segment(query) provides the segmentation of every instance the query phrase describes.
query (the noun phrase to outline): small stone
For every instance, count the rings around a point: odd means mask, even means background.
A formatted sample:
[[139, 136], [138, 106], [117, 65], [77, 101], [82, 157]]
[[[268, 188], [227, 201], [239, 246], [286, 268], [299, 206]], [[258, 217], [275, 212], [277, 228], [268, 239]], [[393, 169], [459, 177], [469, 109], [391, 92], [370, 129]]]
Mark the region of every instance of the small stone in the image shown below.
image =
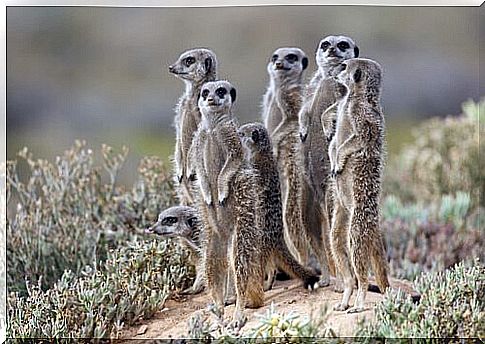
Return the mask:
[[140, 326], [140, 327], [137, 332], [137, 335], [140, 335], [145, 334], [148, 328], [148, 326], [147, 325], [144, 325]]

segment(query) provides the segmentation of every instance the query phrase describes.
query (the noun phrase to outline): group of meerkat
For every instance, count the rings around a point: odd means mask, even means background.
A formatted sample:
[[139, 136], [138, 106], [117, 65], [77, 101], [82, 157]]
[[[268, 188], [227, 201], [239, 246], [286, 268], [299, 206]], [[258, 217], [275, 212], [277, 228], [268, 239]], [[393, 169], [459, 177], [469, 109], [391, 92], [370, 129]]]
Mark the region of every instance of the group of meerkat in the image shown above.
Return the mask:
[[[236, 307], [232, 318], [233, 326], [240, 327], [244, 322], [244, 307], [262, 307], [264, 300], [264, 291], [271, 289], [276, 268], [302, 280], [309, 290], [330, 285], [330, 274], [336, 278], [335, 290], [344, 293], [341, 302], [334, 306], [335, 311], [362, 312], [368, 285], [368, 272], [371, 265], [381, 293], [389, 286], [387, 262], [383, 234], [379, 226], [379, 202], [384, 154], [384, 119], [380, 104], [382, 69], [376, 61], [359, 57], [359, 49], [351, 38], [344, 36], [328, 36], [319, 42], [316, 52], [317, 69], [308, 84], [304, 85], [303, 76], [309, 61], [303, 50], [295, 47], [278, 48], [268, 60], [269, 85], [263, 99], [262, 123], [251, 123], [240, 126], [232, 110], [236, 97], [236, 89], [229, 81], [217, 80], [217, 58], [212, 50], [199, 48], [186, 51], [168, 68], [170, 72], [185, 82], [186, 87], [176, 109], [176, 150], [174, 155], [175, 177], [180, 205], [163, 211], [149, 232], [178, 238], [190, 250], [197, 273], [193, 286], [184, 292], [197, 293], [208, 287], [216, 314], [223, 318], [225, 304], [235, 299]], [[318, 259], [321, 277], [309, 265], [310, 253]], [[356, 281], [358, 288], [354, 306], [349, 309], [349, 300]]]

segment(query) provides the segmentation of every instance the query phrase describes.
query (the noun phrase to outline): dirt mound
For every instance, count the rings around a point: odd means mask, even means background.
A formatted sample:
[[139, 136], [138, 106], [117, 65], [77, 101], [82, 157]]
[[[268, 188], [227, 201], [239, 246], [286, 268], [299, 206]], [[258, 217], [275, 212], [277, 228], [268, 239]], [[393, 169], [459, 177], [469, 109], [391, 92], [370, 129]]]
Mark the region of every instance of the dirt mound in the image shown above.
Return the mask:
[[[206, 290], [203, 293], [178, 300], [170, 300], [166, 302], [164, 309], [159, 312], [151, 319], [143, 321], [135, 326], [125, 329], [122, 334], [122, 338], [127, 340], [132, 339], [153, 339], [182, 338], [188, 335], [188, 319], [197, 312], [202, 312], [212, 300]], [[335, 293], [332, 286], [321, 288], [313, 292], [304, 289], [299, 280], [277, 281], [273, 289], [265, 293], [266, 300], [264, 306], [258, 309], [246, 309], [245, 313], [249, 320], [242, 330], [243, 332], [256, 326], [258, 319], [255, 314], [264, 314], [273, 302], [278, 313], [287, 313], [292, 311], [300, 315], [308, 315], [313, 311], [318, 312], [325, 302], [329, 303], [330, 308], [341, 299], [342, 294]], [[359, 320], [364, 318], [370, 321], [374, 316], [374, 305], [384, 297], [378, 293], [368, 292], [366, 299], [367, 310], [361, 313], [353, 314], [332, 311], [328, 320], [328, 325], [340, 336], [353, 336]], [[409, 293], [414, 294], [410, 282], [397, 280], [391, 280], [391, 287], [400, 288]], [[234, 310], [234, 305], [225, 307], [225, 317], [229, 320]], [[356, 293], [354, 292], [351, 301], [352, 305]]]

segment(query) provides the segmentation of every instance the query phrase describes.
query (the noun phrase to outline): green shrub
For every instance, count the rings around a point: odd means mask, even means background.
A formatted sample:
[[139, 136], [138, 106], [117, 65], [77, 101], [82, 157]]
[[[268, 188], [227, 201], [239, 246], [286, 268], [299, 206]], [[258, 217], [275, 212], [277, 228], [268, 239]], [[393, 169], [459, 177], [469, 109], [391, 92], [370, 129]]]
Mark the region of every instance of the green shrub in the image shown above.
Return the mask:
[[213, 315], [207, 312], [197, 313], [189, 319], [189, 331], [187, 337], [203, 342], [230, 343], [314, 343], [316, 338], [335, 338], [336, 334], [327, 324], [327, 320], [329, 315], [327, 306], [326, 304], [316, 317], [313, 313], [309, 316], [300, 316], [292, 312], [286, 314], [278, 313], [272, 303], [270, 307], [265, 314], [255, 314], [259, 319], [258, 323], [255, 327], [247, 329], [245, 332], [238, 332], [233, 330], [230, 326], [215, 319]]
[[[52, 163], [41, 159], [35, 160], [26, 148], [19, 153], [19, 161], [7, 161], [7, 205], [9, 212], [7, 219], [7, 250], [8, 260], [7, 285], [10, 291], [20, 291], [25, 293], [25, 279], [36, 285], [42, 276], [41, 286], [44, 290], [54, 284], [67, 269], [77, 273], [86, 266], [93, 265], [106, 258], [108, 250], [136, 238], [136, 229], [142, 228], [155, 219], [160, 210], [174, 203], [171, 179], [160, 159], [153, 157], [143, 159], [140, 164], [138, 177], [132, 189], [128, 190], [116, 184], [118, 174], [128, 152], [124, 147], [121, 153], [115, 153], [112, 148], [104, 145], [101, 151], [103, 168], [94, 164], [93, 150], [86, 148], [86, 143], [77, 141], [75, 145]], [[20, 163], [27, 166], [27, 178], [20, 178], [17, 165]]]
[[437, 271], [446, 269], [461, 261], [473, 260], [477, 257], [485, 261], [485, 253], [483, 249], [485, 241], [480, 225], [483, 221], [483, 214], [471, 212], [469, 194], [459, 192], [456, 196], [446, 195], [432, 202], [404, 203], [396, 196], [388, 196], [384, 198], [382, 210], [382, 226], [386, 234], [387, 244], [387, 251], [390, 258], [391, 274], [396, 277], [412, 280], [422, 272]]
[[193, 273], [185, 267], [187, 254], [167, 241], [162, 241], [136, 242], [108, 253], [107, 260], [96, 268], [86, 267], [78, 277], [70, 271], [66, 271], [55, 285], [46, 291], [41, 290], [40, 281], [36, 284], [27, 283], [28, 296], [22, 296], [14, 292], [8, 295], [8, 320], [7, 337], [22, 338], [94, 338], [117, 337], [124, 324], [132, 324], [141, 318], [147, 318], [162, 308], [171, 291], [183, 289], [191, 285]]
[[416, 337], [434, 338], [467, 337], [483, 338], [485, 334], [485, 266], [477, 259], [469, 266], [462, 263], [456, 265], [451, 269], [435, 273], [423, 273], [414, 283], [414, 287], [421, 295], [420, 303], [413, 303], [410, 296], [399, 290], [388, 289], [382, 301], [376, 305], [374, 322], [362, 324], [357, 333], [358, 336], [403, 338]]
[[418, 201], [432, 201], [446, 194], [455, 194], [460, 191], [469, 193], [471, 198], [471, 207], [485, 206], [485, 200], [481, 195], [485, 194], [485, 168], [479, 164], [484, 160], [485, 145], [484, 141], [479, 139], [480, 132], [484, 133], [485, 98], [477, 104], [470, 100], [463, 104], [463, 114], [456, 117], [449, 117], [444, 119], [434, 118], [423, 123], [412, 133], [416, 141], [404, 148], [400, 155], [390, 160], [386, 170], [384, 186], [385, 193], [398, 195], [403, 199]]

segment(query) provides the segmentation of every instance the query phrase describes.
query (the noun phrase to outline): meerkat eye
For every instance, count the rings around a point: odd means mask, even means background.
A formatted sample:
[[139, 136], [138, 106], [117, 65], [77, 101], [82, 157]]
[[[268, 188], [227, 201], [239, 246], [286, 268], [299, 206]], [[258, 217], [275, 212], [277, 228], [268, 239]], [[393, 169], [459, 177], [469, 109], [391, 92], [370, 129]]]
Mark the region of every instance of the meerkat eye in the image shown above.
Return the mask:
[[170, 216], [165, 218], [164, 219], [162, 222], [164, 225], [171, 225], [178, 222], [178, 219], [176, 217], [172, 217]]
[[322, 43], [320, 47], [323, 51], [327, 50], [330, 46], [331, 44], [329, 43], [331, 42], [326, 41], [322, 42]]
[[276, 62], [277, 58], [278, 60], [278, 55], [276, 54], [272, 56], [271, 60], [273, 63]]
[[346, 70], [347, 66], [346, 62], [345, 64], [344, 62], [341, 66], [342, 71]]
[[225, 98], [223, 97], [227, 94], [227, 90], [225, 88], [221, 87], [217, 89], [215, 93], [216, 93], [219, 98]]
[[194, 63], [195, 63], [195, 58], [191, 56], [190, 56], [186, 58], [185, 61], [185, 65], [188, 67]]
[[288, 54], [285, 58], [288, 62], [293, 63], [298, 61], [298, 56], [295, 54]]
[[187, 224], [192, 228], [196, 224], [197, 220], [195, 217], [191, 217], [193, 218], [189, 218], [187, 221]]
[[338, 43], [337, 46], [341, 51], [344, 51], [350, 48], [350, 47], [349, 43], [345, 41], [342, 41]]
[[204, 100], [208, 97], [209, 93], [209, 91], [210, 90], [207, 89], [203, 90], [201, 95]]

